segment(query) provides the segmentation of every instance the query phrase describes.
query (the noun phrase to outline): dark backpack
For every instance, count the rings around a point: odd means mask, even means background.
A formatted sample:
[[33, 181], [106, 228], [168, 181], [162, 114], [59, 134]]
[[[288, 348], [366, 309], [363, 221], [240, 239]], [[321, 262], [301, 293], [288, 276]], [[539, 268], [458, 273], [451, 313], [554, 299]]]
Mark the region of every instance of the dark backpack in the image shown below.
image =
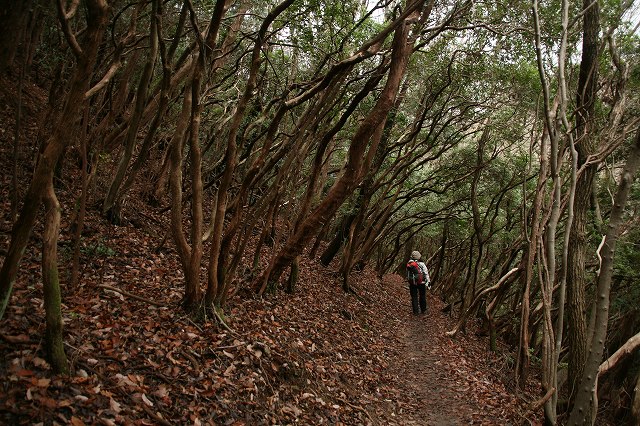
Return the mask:
[[415, 260], [409, 260], [406, 267], [407, 275], [407, 279], [410, 284], [417, 285], [424, 283], [424, 278], [421, 269], [418, 264]]

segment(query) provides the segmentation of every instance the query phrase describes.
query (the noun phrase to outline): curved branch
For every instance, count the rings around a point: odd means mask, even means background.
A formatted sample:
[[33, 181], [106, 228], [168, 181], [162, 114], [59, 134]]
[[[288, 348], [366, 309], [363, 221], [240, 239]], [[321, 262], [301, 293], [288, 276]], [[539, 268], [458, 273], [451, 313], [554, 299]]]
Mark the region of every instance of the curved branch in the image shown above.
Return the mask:
[[511, 276], [520, 270], [520, 267], [515, 267], [506, 273], [494, 286], [486, 288], [479, 293], [475, 298], [473, 302], [470, 306], [461, 317], [459, 322], [454, 329], [445, 333], [447, 336], [454, 337], [458, 332], [465, 321], [469, 314], [475, 307], [480, 301], [482, 297], [490, 292], [498, 290]]
[[640, 347], [640, 332], [635, 335], [627, 340], [619, 349], [599, 366], [598, 373], [599, 375], [603, 375], [618, 364], [622, 359], [626, 358], [630, 355], [636, 350]]
[[57, 8], [60, 24], [61, 22], [62, 29], [66, 39], [75, 56], [80, 57], [84, 55], [84, 53], [71, 29], [69, 19], [73, 14], [74, 11], [68, 12], [64, 10], [63, 0], [57, 0]]

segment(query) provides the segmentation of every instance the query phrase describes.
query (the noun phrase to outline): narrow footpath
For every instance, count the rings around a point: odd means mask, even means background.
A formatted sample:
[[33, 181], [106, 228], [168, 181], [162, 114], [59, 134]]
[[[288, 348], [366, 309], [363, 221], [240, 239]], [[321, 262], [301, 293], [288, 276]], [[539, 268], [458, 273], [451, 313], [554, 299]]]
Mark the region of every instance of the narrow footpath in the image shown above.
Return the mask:
[[443, 363], [447, 362], [441, 354], [442, 339], [435, 333], [437, 329], [432, 327], [435, 316], [432, 309], [425, 315], [412, 318], [408, 320], [408, 327], [404, 330], [403, 337], [406, 349], [406, 357], [401, 360], [403, 364], [399, 371], [405, 372], [404, 376], [408, 391], [406, 395], [416, 401], [417, 417], [412, 423], [418, 425], [451, 426], [461, 424], [465, 424], [476, 407], [464, 395], [457, 387], [457, 383], [451, 380], [451, 376], [447, 374], [448, 368], [443, 368]]
[[478, 336], [476, 324], [469, 323], [467, 334], [460, 333], [454, 339], [444, 334], [455, 326], [455, 320], [442, 312], [445, 304], [433, 294], [428, 294], [428, 312], [424, 315], [413, 315], [410, 309], [407, 290], [407, 308], [402, 310], [398, 319], [402, 326], [397, 329], [402, 346], [401, 353], [391, 367], [397, 375], [394, 385], [398, 388], [398, 406], [402, 407], [395, 417], [398, 425], [451, 426], [460, 425], [537, 425], [531, 414], [522, 409], [522, 401], [516, 398], [510, 375], [511, 359], [506, 353], [492, 354], [486, 346], [487, 338]]

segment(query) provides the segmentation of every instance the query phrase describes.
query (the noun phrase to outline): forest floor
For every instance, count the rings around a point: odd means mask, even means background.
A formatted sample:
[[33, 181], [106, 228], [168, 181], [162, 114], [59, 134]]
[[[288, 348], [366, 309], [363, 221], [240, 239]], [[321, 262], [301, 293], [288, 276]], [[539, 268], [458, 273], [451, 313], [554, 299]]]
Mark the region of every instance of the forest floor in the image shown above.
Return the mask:
[[[129, 214], [123, 226], [110, 225], [100, 216], [98, 200], [90, 201], [81, 246], [81, 286], [70, 290], [67, 280], [72, 250], [71, 218], [79, 188], [63, 186], [56, 189], [64, 212], [59, 244], [59, 262], [62, 283], [65, 348], [73, 372], [68, 376], [52, 375], [43, 353], [44, 315], [40, 266], [41, 224], [36, 227], [22, 261], [17, 282], [4, 318], [0, 322], [0, 424], [15, 425], [188, 425], [322, 424], [341, 425], [540, 425], [539, 412], [529, 412], [530, 403], [540, 395], [534, 376], [524, 392], [517, 392], [512, 381], [513, 356], [504, 345], [497, 353], [488, 352], [488, 343], [472, 320], [464, 333], [450, 339], [445, 333], [454, 327], [456, 320], [443, 313], [444, 303], [430, 293], [428, 315], [412, 316], [406, 283], [400, 276], [390, 275], [380, 280], [369, 269], [352, 275], [354, 294], [342, 292], [334, 267], [325, 268], [304, 257], [295, 294], [280, 292], [257, 299], [248, 288], [255, 271], [244, 269], [225, 310], [226, 327], [214, 317], [196, 322], [180, 309], [184, 278], [167, 233], [168, 216], [143, 204], [140, 197], [132, 197], [125, 207]], [[4, 261], [10, 238], [11, 223], [10, 204], [14, 110], [16, 85], [2, 79], [0, 121], [0, 262]], [[46, 97], [44, 91], [30, 83], [25, 86], [24, 134], [34, 142]], [[19, 178], [23, 195], [37, 144], [32, 142], [19, 147]], [[263, 259], [274, 249], [266, 247]]]
[[[504, 347], [499, 353], [488, 352], [486, 337], [478, 336], [475, 323], [468, 324], [467, 333], [452, 339], [445, 334], [456, 322], [442, 312], [444, 303], [430, 293], [428, 315], [411, 315], [408, 291], [402, 277], [390, 275], [381, 280], [367, 270], [353, 275], [355, 294], [343, 293], [332, 270], [307, 259], [303, 266], [297, 291], [292, 296], [282, 292], [259, 299], [242, 287], [229, 301], [226, 330], [214, 317], [197, 323], [181, 311], [182, 276], [174, 252], [132, 225], [88, 231], [83, 251], [83, 285], [74, 292], [65, 291], [63, 311], [67, 354], [73, 368], [71, 376], [51, 376], [43, 351], [44, 316], [36, 242], [29, 248], [8, 310], [0, 325], [0, 424], [221, 424], [446, 425], [472, 424], [493, 425], [539, 424], [539, 420], [527, 408], [537, 392], [533, 385], [517, 397], [512, 384], [512, 357]], [[5, 248], [9, 237], [4, 232], [2, 243]], [[61, 240], [62, 254], [69, 241]], [[125, 296], [119, 290], [138, 297]]]
[[[234, 297], [227, 319], [230, 330], [223, 329], [214, 319], [198, 323], [185, 316], [178, 307], [180, 288], [171, 271], [142, 261], [142, 251], [118, 262], [75, 294], [64, 297], [66, 349], [74, 371], [69, 377], [51, 376], [42, 351], [43, 316], [41, 294], [36, 283], [18, 286], [0, 330], [0, 378], [0, 424], [232, 424], [458, 425], [467, 424], [499, 425], [539, 424], [527, 407], [531, 397], [516, 397], [511, 382], [510, 355], [488, 353], [486, 339], [476, 336], [471, 323], [467, 334], [451, 339], [444, 334], [455, 322], [440, 311], [444, 304], [431, 294], [429, 314], [415, 317], [410, 312], [408, 293], [401, 278], [388, 275], [382, 282], [366, 271], [358, 277], [357, 295], [344, 294], [329, 272], [308, 271], [294, 295], [279, 294], [261, 299]], [[159, 307], [101, 287], [101, 282], [165, 305]]]

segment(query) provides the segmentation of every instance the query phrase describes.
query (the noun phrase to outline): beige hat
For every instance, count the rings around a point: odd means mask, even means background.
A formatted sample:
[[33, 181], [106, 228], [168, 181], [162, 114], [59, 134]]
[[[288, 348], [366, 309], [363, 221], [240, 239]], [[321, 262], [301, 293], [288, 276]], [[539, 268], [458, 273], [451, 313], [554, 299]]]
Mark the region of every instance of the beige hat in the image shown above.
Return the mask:
[[420, 252], [417, 251], [413, 251], [411, 254], [411, 258], [415, 260], [419, 260], [421, 257], [421, 256]]

